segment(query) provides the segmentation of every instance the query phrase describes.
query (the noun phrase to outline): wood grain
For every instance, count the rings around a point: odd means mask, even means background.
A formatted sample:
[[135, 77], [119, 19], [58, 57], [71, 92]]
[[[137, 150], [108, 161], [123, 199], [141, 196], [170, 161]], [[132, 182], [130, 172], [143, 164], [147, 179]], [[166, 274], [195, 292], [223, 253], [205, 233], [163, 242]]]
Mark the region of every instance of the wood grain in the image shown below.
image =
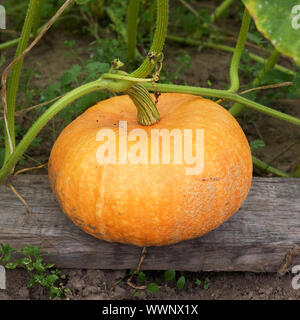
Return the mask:
[[[150, 247], [142, 267], [143, 270], [165, 270], [170, 269], [192, 271], [236, 271], [277, 272], [288, 252], [295, 245], [300, 246], [300, 179], [286, 178], [255, 178], [250, 192], [244, 204], [237, 214], [213, 231], [200, 238], [179, 243], [175, 245], [160, 247]], [[26, 244], [40, 246], [47, 262], [54, 263], [60, 268], [121, 269], [135, 268], [138, 262], [141, 248], [104, 242], [87, 235], [78, 228], [62, 213], [50, 189], [47, 176], [41, 175], [21, 175], [14, 178], [12, 182], [16, 189], [28, 203], [39, 222], [40, 229], [27, 213], [24, 206], [11, 191], [7, 186], [0, 186], [0, 242], [9, 243], [12, 247], [21, 248]], [[300, 257], [294, 257], [293, 264], [300, 264]], [[51, 254], [47, 255], [50, 250]]]

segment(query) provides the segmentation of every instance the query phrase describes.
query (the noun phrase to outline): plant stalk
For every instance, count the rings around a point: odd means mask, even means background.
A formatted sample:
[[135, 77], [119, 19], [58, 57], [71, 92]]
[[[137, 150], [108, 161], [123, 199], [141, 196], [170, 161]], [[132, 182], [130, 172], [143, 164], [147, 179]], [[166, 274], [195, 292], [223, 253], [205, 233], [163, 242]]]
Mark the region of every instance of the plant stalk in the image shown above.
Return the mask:
[[36, 16], [34, 20], [34, 23], [32, 28], [33, 38], [37, 38], [36, 37], [38, 34], [39, 27], [41, 19], [42, 12], [44, 1], [45, 0], [37, 0], [38, 4], [39, 2], [38, 7], [39, 5], [37, 12], [36, 11]]
[[131, 74], [132, 77], [144, 78], [151, 72], [155, 65], [162, 51], [164, 45], [167, 32], [168, 20], [168, 12], [169, 0], [157, 0], [157, 13], [156, 30], [154, 36], [153, 42], [149, 52], [154, 56], [154, 61], [147, 56], [142, 65]]
[[246, 40], [251, 19], [250, 15], [247, 9], [245, 8], [241, 27], [237, 42], [231, 62], [230, 71], [230, 81], [231, 85], [230, 86], [229, 91], [235, 92], [238, 91], [239, 87], [239, 73], [238, 75], [239, 68], [239, 64]]
[[128, 61], [132, 61], [135, 59], [137, 34], [138, 19], [139, 7], [140, 0], [130, 0], [128, 9], [127, 22], [127, 47]]
[[[162, 92], [174, 92], [192, 94], [202, 96], [213, 97], [217, 97], [226, 100], [237, 102], [255, 110], [287, 122], [300, 126], [300, 119], [286, 114], [253, 101], [243, 97], [233, 92], [227, 90], [223, 90], [207, 88], [203, 88], [190, 86], [169, 84], [160, 84], [155, 84], [156, 89]], [[144, 83], [144, 85], [149, 91], [153, 91], [153, 86], [149, 83]]]
[[266, 172], [271, 173], [278, 177], [291, 177], [290, 175], [278, 169], [273, 167], [262, 161], [254, 156], [252, 156], [253, 165], [261, 170]]
[[[16, 100], [20, 77], [24, 59], [22, 58], [13, 68], [11, 72], [10, 76], [8, 80], [7, 91], [7, 117], [9, 136], [5, 129], [5, 162], [9, 156], [13, 151], [15, 147], [15, 131], [14, 116], [16, 104]], [[16, 51], [15, 58], [19, 56], [27, 47], [35, 17], [39, 9], [39, 2], [35, 0], [30, 0], [28, 8], [19, 43]]]
[[214, 23], [227, 9], [235, 0], [224, 0], [216, 9], [214, 12], [211, 16], [211, 22]]
[[[280, 57], [280, 53], [275, 49], [274, 49], [271, 54], [269, 58], [261, 71], [257, 77], [253, 80], [252, 85], [254, 87], [258, 86], [260, 83], [261, 78], [263, 77], [265, 73], [273, 69]], [[229, 112], [235, 117], [241, 112], [243, 111], [244, 107], [243, 105], [236, 103], [229, 109]]]

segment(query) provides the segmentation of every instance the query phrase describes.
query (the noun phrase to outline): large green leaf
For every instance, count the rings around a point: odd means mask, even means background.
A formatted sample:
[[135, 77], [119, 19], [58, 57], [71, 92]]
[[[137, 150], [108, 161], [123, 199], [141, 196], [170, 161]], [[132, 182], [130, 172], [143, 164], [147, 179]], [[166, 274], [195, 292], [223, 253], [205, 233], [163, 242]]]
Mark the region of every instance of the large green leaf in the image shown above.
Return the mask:
[[276, 49], [283, 54], [291, 57], [300, 65], [300, 0], [242, 0], [255, 22], [257, 29], [264, 34], [265, 37], [270, 40]]

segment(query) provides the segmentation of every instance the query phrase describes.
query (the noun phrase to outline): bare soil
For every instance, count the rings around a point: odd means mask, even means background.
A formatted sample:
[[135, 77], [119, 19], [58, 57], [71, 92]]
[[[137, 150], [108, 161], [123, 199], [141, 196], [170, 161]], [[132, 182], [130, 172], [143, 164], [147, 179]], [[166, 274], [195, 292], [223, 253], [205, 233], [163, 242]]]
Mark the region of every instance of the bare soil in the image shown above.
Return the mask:
[[[207, 273], [197, 272], [184, 272], [186, 279], [186, 285], [182, 290], [178, 290], [175, 283], [164, 280], [163, 271], [146, 271], [147, 279], [147, 283], [154, 282], [161, 286], [157, 294], [152, 294], [146, 290], [136, 290], [128, 286], [126, 282], [129, 276], [129, 270], [123, 270], [116, 271], [110, 270], [76, 270], [69, 269], [61, 271], [67, 276], [65, 286], [71, 290], [67, 295], [67, 299], [78, 300], [133, 300], [145, 299], [174, 300], [286, 300], [296, 300], [300, 299], [300, 290], [293, 289], [291, 283], [293, 275], [289, 274], [279, 278], [276, 274], [264, 273], [234, 272], [211, 272]], [[41, 300], [48, 299], [46, 291], [39, 287], [27, 289], [26, 284], [29, 280], [28, 274], [23, 270], [8, 270], [7, 275], [7, 290], [0, 290], [0, 300]], [[198, 278], [203, 282], [207, 276], [210, 280], [209, 287], [206, 291], [202, 286], [196, 286], [195, 282]]]
[[[184, 272], [187, 282], [183, 290], [179, 291], [174, 283], [164, 281], [163, 272], [157, 271], [147, 272], [147, 282], [155, 282], [160, 285], [160, 290], [156, 295], [152, 295], [146, 290], [141, 290], [135, 296], [135, 291], [126, 284], [129, 272], [128, 270], [115, 271], [111, 270], [76, 270], [69, 269], [63, 271], [67, 276], [65, 286], [71, 289], [68, 299], [200, 299], [300, 299], [300, 290], [294, 290], [291, 285], [292, 274], [288, 274], [280, 278], [275, 274], [239, 272], [221, 272], [199, 273]], [[287, 172], [292, 172], [300, 162], [300, 130], [295, 126], [250, 110], [238, 118], [238, 119], [250, 141], [263, 138], [267, 146], [254, 152], [259, 158]], [[32, 52], [25, 62], [25, 68], [33, 67], [41, 70], [41, 77], [38, 81], [31, 84], [42, 89], [55, 80], [60, 78], [62, 72], [76, 62], [73, 57], [65, 58], [63, 54], [65, 50], [63, 42], [67, 39], [76, 40], [79, 46], [83, 48], [82, 57], [87, 58], [87, 47], [91, 39], [56, 30], [50, 32]], [[184, 47], [192, 58], [191, 66], [185, 73], [178, 83], [187, 83], [191, 85], [207, 86], [207, 80], [210, 80], [213, 88], [222, 88], [229, 81], [228, 74], [231, 55], [224, 52], [204, 48], [200, 49]], [[7, 270], [7, 290], [0, 290], [0, 300], [13, 299], [47, 299], [46, 293], [40, 288], [33, 288], [29, 289], [26, 287], [29, 277], [25, 270]], [[295, 116], [300, 117], [299, 99], [277, 102], [270, 106]], [[176, 65], [176, 58], [184, 48], [168, 42], [166, 53], [166, 61], [164, 67], [171, 71]], [[39, 149], [30, 152], [30, 156], [42, 163], [47, 161], [52, 144], [52, 139], [44, 139], [43, 143]], [[203, 282], [207, 276], [210, 280], [209, 289], [204, 291], [203, 286], [198, 286], [194, 283], [198, 278]], [[28, 167], [37, 164], [27, 159], [24, 165], [17, 168]], [[289, 65], [289, 60], [282, 58], [281, 64]], [[50, 136], [47, 128], [42, 131], [43, 136]], [[13, 50], [8, 50], [7, 61], [12, 54]], [[255, 171], [255, 175], [264, 175], [264, 173]], [[43, 169], [39, 172], [44, 175], [47, 171]], [[26, 117], [20, 121], [26, 121]]]

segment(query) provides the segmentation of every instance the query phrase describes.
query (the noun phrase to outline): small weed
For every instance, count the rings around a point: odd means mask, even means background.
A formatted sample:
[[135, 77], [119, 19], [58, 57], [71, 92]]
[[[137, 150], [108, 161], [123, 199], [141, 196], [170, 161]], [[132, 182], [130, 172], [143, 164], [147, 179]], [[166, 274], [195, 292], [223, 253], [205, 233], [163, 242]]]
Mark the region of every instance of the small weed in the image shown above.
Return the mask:
[[186, 280], [184, 276], [181, 276], [177, 281], [176, 285], [177, 285], [178, 290], [182, 290], [184, 287], [186, 283]]
[[133, 295], [135, 297], [139, 297], [140, 293], [139, 291], [135, 291]]
[[210, 280], [207, 276], [204, 281], [203, 289], [206, 290], [210, 289], [209, 288]]
[[250, 147], [251, 151], [253, 151], [260, 148], [265, 147], [265, 144], [263, 140], [259, 139], [255, 140], [254, 140], [250, 142]]
[[147, 288], [148, 291], [152, 294], [156, 294], [159, 290], [159, 286], [155, 283], [149, 283], [146, 288]]
[[137, 278], [138, 282], [143, 283], [147, 282], [146, 281], [146, 277], [145, 273], [140, 271], [137, 276]]
[[203, 288], [204, 290], [208, 290], [209, 288], [210, 280], [207, 276], [204, 280], [205, 281], [199, 280], [201, 279], [196, 279], [195, 284], [200, 287], [201, 287], [202, 283], [203, 284]]
[[[69, 289], [64, 287], [63, 281], [66, 279], [65, 275], [62, 275], [60, 270], [54, 268], [53, 270], [54, 264], [49, 264], [45, 263], [43, 259], [40, 255], [40, 251], [39, 247], [35, 246], [31, 247], [27, 245], [19, 251], [10, 247], [9, 244], [0, 243], [0, 262], [2, 262], [7, 269], [15, 269], [18, 267], [24, 268], [28, 273], [31, 277], [27, 285], [29, 288], [38, 284], [47, 289], [50, 298], [63, 298], [68, 291], [69, 293]], [[17, 254], [22, 256], [21, 258], [17, 259], [13, 257], [13, 254]]]
[[199, 286], [202, 284], [202, 281], [199, 279], [196, 279], [195, 283], [198, 287]]
[[170, 270], [168, 270], [164, 272], [164, 277], [166, 281], [176, 281], [176, 271], [172, 269]]

